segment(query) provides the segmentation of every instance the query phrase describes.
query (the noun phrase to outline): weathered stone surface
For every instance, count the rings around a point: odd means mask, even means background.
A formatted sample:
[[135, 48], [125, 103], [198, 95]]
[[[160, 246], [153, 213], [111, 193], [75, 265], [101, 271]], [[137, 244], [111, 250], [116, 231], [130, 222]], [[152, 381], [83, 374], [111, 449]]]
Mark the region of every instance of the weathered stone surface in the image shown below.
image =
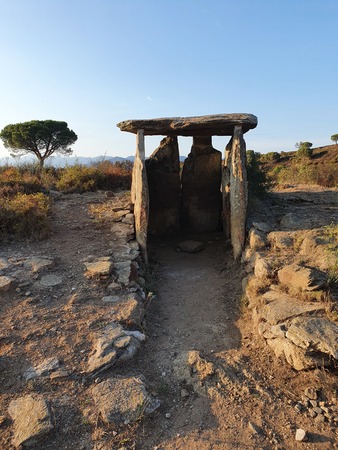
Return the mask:
[[54, 267], [55, 263], [54, 259], [53, 258], [45, 257], [34, 257], [27, 259], [24, 264], [24, 266], [30, 268], [34, 273], [38, 273], [44, 270]]
[[269, 303], [264, 306], [260, 312], [261, 318], [269, 323], [269, 324], [274, 325], [295, 317], [313, 312], [321, 311], [325, 310], [325, 305], [320, 303], [308, 303], [302, 302], [285, 294], [279, 293], [272, 290], [262, 296], [265, 301], [269, 301]]
[[314, 268], [301, 266], [297, 264], [292, 264], [284, 267], [278, 271], [278, 278], [280, 283], [284, 284], [307, 291], [317, 290], [324, 286], [327, 278], [325, 273], [318, 270]]
[[191, 240], [185, 240], [187, 241], [183, 241], [178, 244], [178, 247], [181, 251], [189, 253], [195, 253], [200, 251], [204, 249], [204, 245], [202, 242]]
[[114, 346], [114, 341], [125, 335], [124, 334], [122, 326], [113, 323], [106, 327], [106, 328], [95, 344], [95, 353], [89, 358], [88, 363], [88, 367], [87, 372], [91, 373], [93, 372], [97, 373], [107, 369], [115, 364], [117, 357], [117, 352]]
[[27, 382], [28, 381], [35, 378], [48, 376], [53, 372], [54, 372], [59, 369], [61, 364], [60, 363], [59, 359], [55, 357], [53, 357], [45, 360], [37, 366], [31, 367], [24, 372], [23, 376]]
[[[331, 247], [334, 246], [334, 242], [329, 243], [328, 235], [323, 231], [323, 227], [322, 229], [309, 230], [303, 233], [303, 238], [302, 242], [300, 246], [299, 253], [303, 258], [307, 265], [317, 267], [321, 270], [325, 271], [330, 268], [334, 267], [336, 260], [336, 256], [334, 251], [328, 251], [328, 243]], [[337, 238], [335, 244], [338, 245]]]
[[268, 234], [268, 241], [274, 249], [282, 250], [287, 249], [293, 247], [294, 243], [294, 238], [293, 233], [288, 232], [284, 231], [273, 231]]
[[53, 287], [58, 285], [62, 283], [63, 281], [61, 277], [53, 274], [49, 274], [51, 275], [46, 275], [42, 277], [40, 281], [40, 285], [44, 287]]
[[293, 344], [289, 339], [283, 338], [276, 338], [272, 339], [267, 339], [267, 343], [272, 349], [277, 357], [283, 357], [294, 369], [299, 371], [314, 368], [324, 364], [328, 363], [328, 359], [323, 359], [323, 357], [314, 353], [312, 354], [301, 348]]
[[243, 137], [243, 130], [241, 126], [235, 125], [232, 143], [231, 158], [230, 183], [230, 226], [231, 242], [233, 249], [234, 260], [239, 259], [244, 247], [246, 232], [245, 228], [247, 207], [247, 185], [246, 162], [246, 146]]
[[213, 115], [189, 117], [160, 118], [156, 119], [134, 120], [129, 120], [118, 123], [117, 126], [123, 131], [135, 133], [140, 129], [144, 130], [144, 135], [186, 136], [207, 136], [218, 135], [222, 136], [227, 135], [231, 136], [233, 134], [234, 126], [239, 125], [243, 126], [243, 133], [257, 126], [257, 117], [251, 114], [220, 114], [218, 115]]
[[211, 138], [200, 138], [194, 137], [193, 145], [190, 153], [184, 162], [182, 174], [182, 198], [181, 221], [181, 227], [183, 231], [191, 233], [200, 233], [214, 231], [220, 229], [221, 219], [221, 206], [222, 202], [221, 189], [221, 153], [212, 147]]
[[253, 222], [252, 225], [254, 228], [262, 232], [267, 233], [271, 232], [273, 227], [269, 224], [265, 222]]
[[142, 381], [136, 377], [125, 378], [117, 377], [105, 381], [97, 385], [92, 388], [92, 393], [96, 406], [101, 414], [103, 420], [109, 423], [112, 423], [117, 426], [121, 426], [125, 423], [134, 422], [138, 420], [145, 413], [151, 413], [160, 405], [159, 401], [150, 397]]
[[114, 266], [112, 261], [108, 259], [99, 259], [93, 262], [86, 262], [84, 263], [86, 270], [85, 276], [89, 278], [104, 276], [110, 275], [112, 271]]
[[40, 397], [36, 396], [26, 395], [10, 402], [8, 411], [14, 422], [14, 432], [13, 443], [15, 447], [21, 447], [19, 446], [29, 447], [37, 443], [47, 434], [53, 429], [50, 410], [47, 401]]
[[138, 296], [137, 294], [132, 294], [126, 299], [122, 299], [118, 302], [114, 304], [112, 311], [113, 316], [116, 321], [125, 323], [129, 325], [140, 326], [144, 317], [145, 311], [142, 300]]
[[268, 278], [271, 274], [271, 267], [269, 263], [264, 257], [257, 253], [254, 258], [253, 262], [254, 268], [254, 273], [257, 278], [261, 279]]
[[111, 230], [114, 236], [114, 240], [116, 241], [120, 241], [127, 242], [133, 239], [134, 237], [134, 227], [126, 223], [118, 222], [116, 222], [112, 224]]
[[10, 277], [6, 276], [0, 276], [0, 291], [4, 292], [8, 291], [11, 287], [13, 283], [14, 279]]
[[167, 137], [161, 141], [160, 145], [150, 157], [145, 162], [148, 182], [149, 194], [149, 233], [158, 235], [165, 234], [175, 234], [179, 233], [180, 227], [180, 218], [179, 216], [181, 197], [180, 166], [178, 145], [176, 137]]
[[293, 320], [285, 336], [292, 341], [295, 345], [313, 352], [321, 352], [331, 356], [336, 359], [338, 359], [338, 326], [334, 323], [324, 318], [298, 318]]
[[230, 239], [230, 157], [232, 145], [232, 138], [231, 138], [225, 149], [224, 156], [224, 162], [222, 166], [222, 213], [223, 229], [224, 235], [226, 240]]
[[0, 271], [6, 269], [10, 267], [10, 264], [7, 259], [3, 258], [0, 257]]
[[256, 250], [261, 250], [265, 248], [267, 243], [267, 239], [266, 234], [254, 228], [252, 228], [249, 233], [249, 244], [251, 249]]
[[124, 330], [121, 325], [120, 325], [115, 322], [111, 322], [97, 338], [94, 348], [94, 353], [88, 358], [88, 366], [86, 372], [93, 376], [117, 364], [123, 363], [133, 358], [141, 346], [141, 342], [145, 340], [145, 335], [137, 331]]
[[132, 184], [131, 193], [132, 201], [134, 204], [135, 230], [136, 239], [140, 247], [144, 259], [146, 263], [148, 262], [147, 251], [148, 220], [149, 214], [149, 197], [148, 184], [145, 163], [144, 135], [143, 130], [137, 130], [137, 146], [132, 176]]

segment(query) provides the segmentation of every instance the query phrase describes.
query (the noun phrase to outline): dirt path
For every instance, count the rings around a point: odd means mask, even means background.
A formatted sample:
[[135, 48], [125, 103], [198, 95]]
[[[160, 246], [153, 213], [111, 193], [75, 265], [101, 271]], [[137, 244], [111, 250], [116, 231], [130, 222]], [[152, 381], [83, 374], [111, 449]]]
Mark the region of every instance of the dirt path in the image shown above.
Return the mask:
[[[105, 284], [84, 278], [83, 260], [92, 255], [99, 257], [112, 254], [115, 243], [110, 227], [97, 222], [90, 211], [90, 204], [100, 205], [107, 201], [104, 194], [91, 194], [62, 196], [54, 205], [53, 232], [48, 240], [37, 243], [12, 242], [1, 247], [1, 256], [11, 263], [10, 273], [22, 280], [17, 289], [1, 294], [2, 329], [0, 335], [0, 417], [6, 417], [0, 424], [0, 448], [11, 449], [12, 425], [6, 414], [10, 401], [27, 393], [39, 393], [46, 396], [55, 410], [55, 429], [47, 442], [32, 448], [55, 450], [150, 450], [299, 449], [336, 449], [336, 428], [327, 423], [319, 423], [296, 408], [307, 386], [314, 386], [322, 391], [330, 402], [335, 376], [321, 369], [307, 372], [294, 372], [284, 361], [276, 359], [260, 337], [253, 334], [252, 312], [241, 308], [241, 266], [233, 261], [231, 252], [225, 248], [221, 234], [197, 237], [205, 243], [205, 250], [195, 254], [176, 252], [178, 239], [152, 241], [150, 253], [157, 269], [147, 282], [156, 294], [147, 306], [145, 332], [147, 339], [138, 356], [124, 366], [113, 368], [102, 374], [101, 380], [119, 375], [142, 375], [149, 391], [161, 401], [161, 407], [149, 416], [143, 416], [139, 423], [118, 429], [101, 421], [95, 412], [93, 421], [85, 413], [86, 409], [95, 411], [90, 392], [91, 386], [82, 383], [81, 374], [92, 351], [95, 334], [111, 321], [111, 306], [102, 304], [102, 297], [107, 294]], [[24, 369], [35, 363], [54, 356], [60, 357], [71, 375], [65, 379], [41, 380], [25, 383], [21, 375]], [[61, 278], [63, 284], [44, 289], [39, 285], [37, 275], [26, 269], [25, 262], [33, 256], [54, 258], [56, 262], [49, 272]], [[310, 442], [296, 443], [295, 430], [300, 427], [310, 432]], [[181, 359], [189, 351], [199, 351], [200, 357], [196, 364], [189, 366]]]

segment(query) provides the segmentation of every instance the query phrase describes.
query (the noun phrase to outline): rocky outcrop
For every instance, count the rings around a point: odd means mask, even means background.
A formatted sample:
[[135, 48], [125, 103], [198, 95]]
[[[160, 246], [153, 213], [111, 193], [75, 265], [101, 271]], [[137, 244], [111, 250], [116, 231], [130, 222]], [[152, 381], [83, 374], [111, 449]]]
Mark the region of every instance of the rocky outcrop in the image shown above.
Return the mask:
[[180, 171], [179, 153], [177, 139], [176, 137], [166, 137], [161, 141], [160, 145], [145, 162], [148, 182], [149, 194], [149, 233], [158, 235], [179, 233], [180, 227], [180, 210], [181, 194]]
[[[242, 253], [242, 260], [245, 265], [245, 269], [249, 276], [244, 280], [243, 285], [252, 311], [254, 328], [266, 341], [277, 357], [283, 357], [295, 370], [303, 370], [317, 367], [320, 365], [329, 366], [333, 361], [338, 359], [338, 326], [326, 317], [327, 309], [327, 303], [319, 301], [327, 295], [320, 291], [327, 285], [327, 274], [318, 268], [314, 255], [326, 255], [326, 261], [330, 256], [327, 245], [325, 250], [324, 244], [329, 242], [324, 230], [315, 230], [303, 231], [296, 230], [295, 222], [291, 222], [289, 230], [279, 231], [271, 231], [278, 224], [262, 224], [253, 227], [249, 234], [249, 247]], [[323, 268], [323, 258], [318, 258], [318, 264]], [[287, 214], [283, 216], [291, 221], [292, 215]], [[314, 265], [304, 265], [304, 259]], [[286, 218], [281, 225], [286, 228]], [[305, 252], [307, 247], [311, 253]]]

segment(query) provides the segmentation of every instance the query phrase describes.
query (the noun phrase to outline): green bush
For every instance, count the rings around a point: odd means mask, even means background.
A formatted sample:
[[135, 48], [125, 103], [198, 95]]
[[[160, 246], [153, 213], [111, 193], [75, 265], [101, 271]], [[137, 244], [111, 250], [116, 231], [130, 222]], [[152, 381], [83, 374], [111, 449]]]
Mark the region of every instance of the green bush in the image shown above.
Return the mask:
[[268, 190], [271, 186], [271, 181], [268, 177], [266, 173], [261, 170], [258, 160], [257, 154], [253, 150], [249, 150], [246, 152], [247, 160], [247, 170], [248, 190], [249, 198], [254, 197], [259, 197], [264, 195]]
[[268, 152], [270, 153], [260, 155], [260, 162], [277, 162], [281, 159], [281, 155], [277, 152]]
[[46, 238], [50, 230], [48, 215], [50, 207], [50, 201], [48, 197], [41, 193], [31, 194], [16, 193], [13, 197], [0, 197], [0, 236], [4, 239], [13, 236], [24, 238], [41, 239]]

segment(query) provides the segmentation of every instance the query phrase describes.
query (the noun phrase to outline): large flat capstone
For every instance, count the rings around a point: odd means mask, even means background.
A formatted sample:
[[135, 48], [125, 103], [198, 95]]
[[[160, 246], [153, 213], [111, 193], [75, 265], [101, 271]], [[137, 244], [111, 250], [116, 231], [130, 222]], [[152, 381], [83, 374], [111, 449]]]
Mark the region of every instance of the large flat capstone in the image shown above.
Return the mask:
[[121, 131], [125, 131], [135, 133], [140, 129], [144, 130], [144, 135], [184, 136], [211, 136], [215, 135], [222, 136], [233, 136], [234, 126], [238, 125], [242, 127], [244, 133], [257, 126], [257, 117], [251, 114], [241, 113], [235, 114], [224, 114], [188, 117], [180, 117], [134, 120], [129, 120], [121, 122], [117, 124]]

